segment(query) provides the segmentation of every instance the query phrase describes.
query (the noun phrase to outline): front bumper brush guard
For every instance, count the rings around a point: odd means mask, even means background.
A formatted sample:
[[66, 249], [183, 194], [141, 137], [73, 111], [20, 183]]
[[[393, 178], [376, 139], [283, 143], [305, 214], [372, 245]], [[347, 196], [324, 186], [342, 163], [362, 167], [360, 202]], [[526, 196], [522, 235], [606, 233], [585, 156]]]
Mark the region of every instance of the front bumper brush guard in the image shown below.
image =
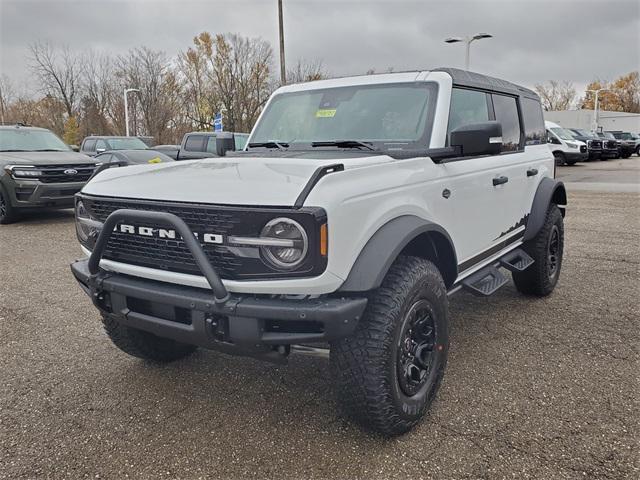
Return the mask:
[[196, 264], [208, 282], [214, 294], [214, 303], [223, 304], [229, 300], [230, 295], [219, 276], [210, 263], [202, 247], [186, 223], [176, 215], [166, 212], [145, 211], [128, 209], [120, 209], [111, 213], [106, 220], [98, 237], [94, 248], [89, 258], [88, 265], [89, 272], [93, 275], [97, 275], [100, 271], [99, 264], [108, 242], [117, 224], [123, 221], [131, 221], [154, 222], [165, 224], [172, 227], [178, 232], [194, 259]]

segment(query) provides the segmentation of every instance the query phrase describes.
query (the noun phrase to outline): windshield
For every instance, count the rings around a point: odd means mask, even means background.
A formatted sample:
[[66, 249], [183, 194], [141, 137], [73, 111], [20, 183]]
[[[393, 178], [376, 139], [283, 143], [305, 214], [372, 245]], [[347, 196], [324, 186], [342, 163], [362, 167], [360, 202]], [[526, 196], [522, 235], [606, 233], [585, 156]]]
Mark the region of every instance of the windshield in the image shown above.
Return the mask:
[[148, 149], [148, 147], [143, 141], [136, 137], [131, 137], [127, 138], [113, 138], [107, 139], [109, 146], [109, 150], [129, 150]]
[[27, 129], [14, 128], [10, 129], [0, 129], [0, 151], [70, 151], [69, 147], [59, 138], [54, 134], [47, 130], [33, 130]]
[[572, 131], [577, 133], [579, 135], [585, 137], [591, 137], [594, 136], [590, 133], [584, 130], [580, 129], [572, 129]]
[[560, 138], [564, 140], [574, 140], [574, 138], [570, 131], [567, 130], [562, 128], [555, 127], [550, 130]]
[[402, 83], [378, 85], [361, 85], [278, 94], [270, 102], [251, 136], [250, 144], [273, 142], [294, 147], [296, 143], [348, 141], [376, 143], [378, 148], [384, 148], [385, 144], [392, 143], [394, 148], [400, 149], [416, 142], [425, 144], [430, 130], [427, 120], [435, 102], [435, 85], [431, 83]]

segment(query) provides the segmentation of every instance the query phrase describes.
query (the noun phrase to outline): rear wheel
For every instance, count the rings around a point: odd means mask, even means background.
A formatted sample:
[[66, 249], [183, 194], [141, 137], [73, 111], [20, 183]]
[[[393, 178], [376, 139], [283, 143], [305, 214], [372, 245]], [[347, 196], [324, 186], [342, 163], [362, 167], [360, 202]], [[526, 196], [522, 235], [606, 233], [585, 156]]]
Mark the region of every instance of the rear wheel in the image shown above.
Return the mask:
[[6, 194], [4, 189], [0, 186], [0, 224], [9, 224], [14, 222], [17, 220], [18, 216], [16, 209], [11, 204], [7, 194]]
[[433, 263], [421, 258], [401, 256], [392, 266], [379, 289], [370, 298], [367, 308], [355, 331], [351, 336], [335, 342], [331, 345], [331, 369], [338, 391], [338, 399], [346, 412], [360, 424], [385, 435], [396, 435], [406, 432], [418, 423], [432, 402], [441, 383], [448, 355], [448, 306], [446, 288], [439, 272]]
[[124, 352], [130, 355], [147, 360], [160, 363], [165, 363], [177, 360], [186, 357], [195, 351], [196, 347], [192, 345], [183, 344], [167, 338], [159, 337], [151, 333], [123, 325], [119, 322], [107, 316], [103, 316], [102, 320], [105, 331], [115, 345]]
[[523, 272], [514, 272], [513, 277], [516, 288], [522, 293], [540, 296], [546, 296], [552, 292], [559, 278], [563, 257], [564, 238], [563, 217], [557, 205], [551, 204], [547, 212], [544, 224], [536, 236], [524, 244], [523, 249], [533, 258], [534, 263]]

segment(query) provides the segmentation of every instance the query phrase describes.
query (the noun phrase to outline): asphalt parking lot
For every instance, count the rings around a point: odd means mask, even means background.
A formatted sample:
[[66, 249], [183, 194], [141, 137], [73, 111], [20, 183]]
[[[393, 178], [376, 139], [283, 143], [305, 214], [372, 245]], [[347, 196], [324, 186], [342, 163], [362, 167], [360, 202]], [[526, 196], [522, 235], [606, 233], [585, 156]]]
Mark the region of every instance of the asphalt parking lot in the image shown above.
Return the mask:
[[569, 187], [565, 258], [560, 284], [551, 296], [541, 300], [522, 297], [511, 284], [487, 300], [460, 293], [451, 298], [452, 319], [451, 354], [443, 386], [430, 414], [417, 429], [400, 438], [388, 440], [362, 431], [337, 414], [326, 359], [295, 356], [286, 367], [205, 351], [163, 368], [121, 354], [106, 338], [92, 304], [76, 285], [67, 265], [80, 254], [70, 211], [33, 215], [20, 223], [0, 228], [0, 478], [414, 478], [638, 478], [640, 425], [639, 379], [640, 311], [640, 197], [637, 193], [640, 158], [582, 164], [557, 169]]

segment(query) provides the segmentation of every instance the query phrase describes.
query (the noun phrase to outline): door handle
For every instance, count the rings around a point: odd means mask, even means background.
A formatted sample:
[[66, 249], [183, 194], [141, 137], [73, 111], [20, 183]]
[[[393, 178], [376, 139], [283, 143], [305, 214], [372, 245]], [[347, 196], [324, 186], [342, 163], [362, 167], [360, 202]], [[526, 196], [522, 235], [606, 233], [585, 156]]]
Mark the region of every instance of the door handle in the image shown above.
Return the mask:
[[505, 176], [498, 176], [500, 177], [493, 178], [493, 186], [496, 186], [507, 183], [509, 179]]
[[527, 177], [529, 177], [534, 176], [538, 174], [538, 169], [534, 168], [529, 168], [531, 169], [528, 169], [526, 173], [527, 173]]

